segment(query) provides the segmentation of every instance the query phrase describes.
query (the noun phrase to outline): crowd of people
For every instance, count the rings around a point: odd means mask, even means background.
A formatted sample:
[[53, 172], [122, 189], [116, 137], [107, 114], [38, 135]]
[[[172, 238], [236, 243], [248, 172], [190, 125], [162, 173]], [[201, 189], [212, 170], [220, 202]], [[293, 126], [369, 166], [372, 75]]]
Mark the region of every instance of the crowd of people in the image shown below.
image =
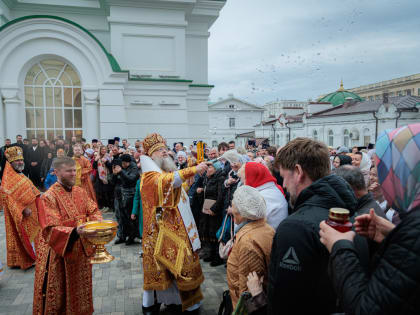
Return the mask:
[[[45, 284], [40, 280], [51, 266], [47, 261], [50, 254], [62, 256], [67, 249], [79, 253], [84, 245], [77, 243], [76, 232], [83, 240], [83, 231], [66, 223], [68, 230], [59, 232], [45, 226], [62, 225], [54, 214], [61, 205], [60, 195], [77, 187], [77, 200], [88, 199], [89, 203], [78, 206], [84, 214], [100, 220], [103, 213], [113, 212], [119, 225], [115, 244], [142, 242], [142, 251], [144, 279], [143, 314], [158, 314], [162, 302], [174, 313], [198, 314], [202, 295], [199, 286], [204, 280], [200, 265], [207, 262], [212, 267], [225, 265], [229, 290], [223, 296], [219, 314], [323, 314], [419, 314], [420, 307], [420, 204], [420, 124], [413, 124], [380, 134], [375, 147], [332, 148], [312, 139], [298, 137], [282, 147], [265, 145], [237, 147], [234, 141], [219, 143], [217, 147], [205, 148], [203, 161], [197, 161], [199, 154], [195, 143], [186, 148], [182, 142], [175, 143], [171, 149], [160, 135], [152, 134], [132, 145], [125, 139], [111, 138], [106, 145], [95, 139], [90, 142], [74, 137], [68, 142], [58, 137], [54, 141], [31, 139], [31, 143], [18, 135], [14, 144], [7, 138], [4, 147], [0, 148], [3, 209], [17, 209], [21, 216], [6, 215], [6, 231], [27, 242], [8, 241], [8, 266], [25, 269], [37, 263], [34, 298], [44, 307], [33, 311], [38, 314], [55, 313], [45, 305]], [[29, 178], [25, 191], [39, 189], [24, 203], [13, 199], [10, 188], [15, 172]], [[346, 208], [354, 228], [348, 232], [340, 232], [328, 224], [331, 209]], [[31, 216], [36, 214], [40, 227], [30, 230], [28, 222], [22, 233], [15, 223]], [[38, 229], [44, 239], [35, 251], [30, 245]], [[178, 253], [170, 259], [166, 247], [171, 246]], [[69, 174], [73, 171], [74, 183], [65, 184]], [[69, 309], [76, 300], [60, 302]], [[91, 292], [86, 292], [84, 299], [91, 300]], [[79, 312], [93, 312], [90, 303], [88, 308]], [[66, 248], [68, 241], [75, 244], [72, 249]], [[86, 266], [84, 276], [91, 280]], [[182, 254], [190, 258], [178, 258]], [[80, 264], [87, 264], [86, 258]]]

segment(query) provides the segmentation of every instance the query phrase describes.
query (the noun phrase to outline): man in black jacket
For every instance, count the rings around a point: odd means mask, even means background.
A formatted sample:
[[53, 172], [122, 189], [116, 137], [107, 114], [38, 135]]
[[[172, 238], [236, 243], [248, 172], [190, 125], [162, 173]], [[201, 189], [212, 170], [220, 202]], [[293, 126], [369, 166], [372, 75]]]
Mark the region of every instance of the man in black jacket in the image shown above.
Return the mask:
[[113, 171], [111, 177], [111, 182], [114, 186], [115, 199], [114, 204], [116, 217], [119, 225], [115, 244], [119, 244], [125, 242], [127, 246], [133, 244], [136, 233], [136, 230], [130, 218], [132, 210], [136, 184], [139, 177], [139, 171], [136, 165], [132, 160], [131, 156], [127, 154], [123, 154], [120, 159], [113, 159]]
[[[335, 175], [330, 175], [330, 165], [328, 148], [322, 143], [305, 138], [296, 138], [281, 149], [276, 159], [276, 164], [284, 180], [284, 185], [290, 194], [290, 202], [294, 209], [294, 213], [283, 221], [278, 227], [273, 241], [270, 265], [268, 275], [268, 314], [330, 314], [339, 311], [337, 304], [337, 298], [327, 274], [327, 269], [329, 254], [319, 239], [319, 223], [328, 218], [329, 208], [338, 207], [349, 209], [352, 215], [356, 209], [357, 201], [349, 185], [341, 178]], [[369, 252], [366, 242], [360, 238], [357, 245], [360, 250], [360, 256], [367, 268]]]
[[386, 219], [386, 217], [383, 211], [378, 204], [374, 199], [372, 195], [367, 189], [363, 173], [361, 172], [360, 168], [350, 165], [343, 165], [336, 169], [334, 173], [339, 176], [343, 178], [352, 188], [357, 199], [356, 213], [354, 214], [357, 216], [363, 214], [369, 214], [370, 209], [374, 209], [375, 214]]

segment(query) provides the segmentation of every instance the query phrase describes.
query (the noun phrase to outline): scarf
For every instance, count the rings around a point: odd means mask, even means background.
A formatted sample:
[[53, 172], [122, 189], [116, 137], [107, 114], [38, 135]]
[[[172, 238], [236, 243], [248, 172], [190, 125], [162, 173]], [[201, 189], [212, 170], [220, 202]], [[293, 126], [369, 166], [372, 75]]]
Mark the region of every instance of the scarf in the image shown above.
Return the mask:
[[409, 212], [416, 207], [420, 205], [420, 123], [417, 123], [391, 130], [384, 131], [379, 137], [376, 144], [376, 163], [378, 171], [378, 178], [385, 198], [390, 206], [399, 212]]
[[105, 163], [102, 162], [102, 158], [104, 158], [107, 160], [109, 160], [109, 158], [106, 154], [104, 157], [100, 158], [99, 159], [97, 163], [98, 167], [97, 165], [99, 179], [106, 185], [108, 184], [108, 169], [105, 164]]
[[361, 171], [365, 171], [369, 172], [371, 167], [371, 160], [367, 154], [363, 152], [361, 152], [362, 154], [362, 160], [359, 167]]
[[281, 186], [277, 184], [276, 180], [271, 174], [267, 167], [265, 165], [255, 162], [249, 162], [245, 164], [245, 174], [246, 182], [245, 184], [254, 188], [258, 187], [265, 184], [269, 182], [273, 182], [276, 186], [282, 193], [284, 196], [284, 192]]

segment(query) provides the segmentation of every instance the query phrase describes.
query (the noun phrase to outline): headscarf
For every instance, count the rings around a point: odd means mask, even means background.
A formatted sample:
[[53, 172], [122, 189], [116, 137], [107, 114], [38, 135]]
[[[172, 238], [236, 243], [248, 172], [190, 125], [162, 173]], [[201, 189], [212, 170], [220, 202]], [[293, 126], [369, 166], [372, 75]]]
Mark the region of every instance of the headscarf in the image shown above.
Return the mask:
[[176, 157], [178, 158], [180, 156], [185, 157], [183, 158], [187, 159], [187, 154], [183, 151], [178, 151]]
[[210, 161], [207, 163], [211, 163], [211, 164], [215, 169], [217, 171], [221, 170], [223, 168], [223, 164], [219, 161], [216, 159]]
[[241, 216], [249, 220], [253, 221], [262, 219], [266, 217], [266, 204], [264, 199], [260, 193], [255, 188], [245, 185], [243, 185], [236, 189], [235, 193], [234, 193], [232, 202], [237, 208]]
[[391, 130], [384, 131], [379, 137], [376, 144], [376, 163], [378, 171], [378, 178], [385, 198], [391, 207], [401, 213], [410, 211], [420, 205], [420, 123], [417, 123]]
[[359, 152], [362, 153], [362, 159], [359, 167], [361, 171], [368, 171], [369, 173], [371, 166], [371, 160], [367, 154], [363, 152]]
[[350, 151], [347, 147], [343, 146], [342, 146], [337, 150], [337, 154], [345, 153], [349, 153]]
[[344, 155], [336, 155], [336, 157], [338, 157], [340, 161], [340, 166], [347, 165], [351, 165], [352, 163], [352, 158], [350, 156]]
[[245, 164], [245, 176], [246, 180], [245, 184], [254, 188], [258, 187], [265, 184], [269, 182], [273, 182], [276, 186], [282, 193], [284, 196], [284, 192], [281, 186], [277, 184], [276, 180], [271, 174], [267, 167], [260, 163], [254, 162], [249, 162]]

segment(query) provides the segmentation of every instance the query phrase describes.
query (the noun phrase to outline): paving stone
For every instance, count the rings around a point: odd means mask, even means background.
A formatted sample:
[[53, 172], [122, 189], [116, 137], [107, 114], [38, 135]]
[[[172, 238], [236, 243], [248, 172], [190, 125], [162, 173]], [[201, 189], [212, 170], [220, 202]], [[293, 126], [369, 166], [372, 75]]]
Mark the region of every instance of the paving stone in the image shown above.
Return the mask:
[[[116, 258], [111, 263], [92, 265], [93, 278], [94, 314], [109, 315], [137, 315], [142, 314], [142, 304], [143, 284], [142, 263], [138, 254], [141, 248], [140, 243], [128, 247], [124, 244], [117, 245], [107, 244], [108, 251]], [[0, 282], [0, 315], [25, 314], [32, 314], [34, 268], [24, 271], [17, 269], [12, 269], [5, 267], [5, 272]], [[206, 280], [201, 287], [204, 297], [201, 315], [212, 315], [217, 314], [223, 291], [227, 289], [226, 270], [223, 265], [213, 268], [207, 263], [202, 262], [202, 268]], [[0, 260], [6, 266], [6, 251], [4, 213], [0, 210]], [[105, 219], [113, 219], [113, 214], [104, 214]]]

